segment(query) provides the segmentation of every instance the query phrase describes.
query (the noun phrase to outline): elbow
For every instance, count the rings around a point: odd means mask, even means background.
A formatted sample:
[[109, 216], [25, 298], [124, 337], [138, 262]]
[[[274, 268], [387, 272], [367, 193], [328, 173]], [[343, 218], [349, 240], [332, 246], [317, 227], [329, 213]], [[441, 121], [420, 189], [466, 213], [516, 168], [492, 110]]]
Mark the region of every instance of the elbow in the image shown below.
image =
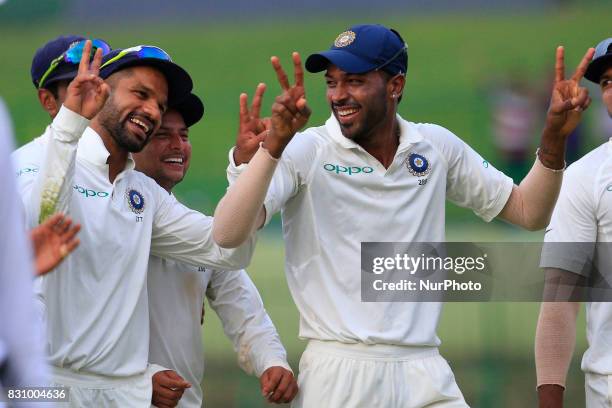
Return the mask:
[[523, 227], [527, 230], [532, 232], [539, 231], [545, 228], [548, 224], [548, 220], [547, 219], [543, 219], [541, 220], [531, 220], [527, 221]]
[[236, 248], [240, 246], [247, 240], [248, 236], [243, 236], [236, 231], [230, 228], [223, 228], [213, 222], [212, 236], [214, 241], [218, 246], [222, 248], [229, 249]]

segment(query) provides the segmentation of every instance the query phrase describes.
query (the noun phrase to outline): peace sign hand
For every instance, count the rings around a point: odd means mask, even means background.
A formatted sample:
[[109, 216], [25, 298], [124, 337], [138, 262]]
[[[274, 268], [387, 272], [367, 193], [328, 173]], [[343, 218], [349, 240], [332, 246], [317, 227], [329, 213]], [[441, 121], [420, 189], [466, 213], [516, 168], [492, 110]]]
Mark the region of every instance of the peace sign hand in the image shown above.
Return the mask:
[[570, 135], [577, 126], [580, 121], [582, 113], [589, 105], [591, 101], [586, 88], [580, 87], [579, 83], [585, 73], [589, 63], [594, 55], [595, 50], [591, 48], [587, 51], [571, 78], [565, 80], [564, 53], [564, 48], [559, 46], [556, 53], [555, 78], [550, 104], [547, 116], [547, 129], [557, 134], [564, 138]]
[[110, 93], [110, 89], [103, 79], [99, 77], [99, 72], [102, 59], [102, 49], [97, 49], [91, 64], [89, 62], [92, 46], [92, 42], [87, 40], [83, 50], [77, 76], [72, 80], [67, 89], [67, 95], [64, 104], [70, 110], [88, 119], [92, 119], [102, 108]]
[[295, 52], [292, 55], [294, 66], [295, 83], [292, 87], [289, 83], [288, 78], [281, 65], [278, 57], [272, 57], [271, 62], [277, 75], [280, 84], [283, 91], [281, 95], [277, 96], [272, 107], [272, 114], [270, 122], [270, 131], [264, 141], [264, 146], [273, 157], [279, 158], [285, 148], [297, 131], [305, 125], [310, 117], [311, 111], [307, 104], [305, 96], [304, 81], [304, 76], [299, 53]]
[[270, 127], [270, 118], [259, 119], [263, 96], [267, 86], [263, 83], [261, 83], [257, 86], [250, 110], [247, 105], [248, 101], [248, 96], [245, 92], [240, 95], [239, 127], [234, 154], [234, 160], [237, 165], [249, 162], [259, 148], [260, 143], [264, 141]]

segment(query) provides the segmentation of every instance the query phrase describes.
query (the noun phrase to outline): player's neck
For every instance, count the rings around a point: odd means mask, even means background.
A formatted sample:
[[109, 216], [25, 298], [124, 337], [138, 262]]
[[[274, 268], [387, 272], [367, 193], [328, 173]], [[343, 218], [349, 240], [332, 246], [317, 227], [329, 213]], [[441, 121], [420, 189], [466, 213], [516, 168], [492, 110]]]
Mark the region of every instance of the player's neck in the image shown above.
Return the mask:
[[367, 138], [356, 142], [375, 158], [386, 168], [390, 166], [394, 159], [399, 145], [399, 139], [400, 131], [399, 124], [395, 118], [378, 129], [373, 129], [373, 133]]
[[118, 174], [124, 170], [127, 162], [129, 152], [123, 148], [117, 145], [114, 139], [104, 127], [99, 125], [96, 121], [92, 121], [91, 125], [92, 129], [96, 131], [101, 138], [106, 148], [110, 155], [107, 160], [107, 164], [109, 165], [109, 181], [113, 183]]

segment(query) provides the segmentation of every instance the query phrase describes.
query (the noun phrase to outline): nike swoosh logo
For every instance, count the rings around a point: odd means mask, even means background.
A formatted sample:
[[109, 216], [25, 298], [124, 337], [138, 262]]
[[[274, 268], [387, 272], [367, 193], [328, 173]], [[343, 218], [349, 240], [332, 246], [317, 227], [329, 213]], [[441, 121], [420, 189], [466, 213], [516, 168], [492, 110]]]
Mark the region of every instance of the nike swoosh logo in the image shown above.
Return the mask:
[[553, 230], [551, 229], [553, 228], [550, 228], [545, 230], [545, 234]]

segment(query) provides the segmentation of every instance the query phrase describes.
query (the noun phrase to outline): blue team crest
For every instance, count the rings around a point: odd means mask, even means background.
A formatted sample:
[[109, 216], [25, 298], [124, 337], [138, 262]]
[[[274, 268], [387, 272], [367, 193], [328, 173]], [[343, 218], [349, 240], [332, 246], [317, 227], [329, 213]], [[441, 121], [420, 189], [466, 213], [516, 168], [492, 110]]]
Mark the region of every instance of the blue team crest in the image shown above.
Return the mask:
[[126, 197], [129, 205], [131, 209], [134, 213], [139, 214], [144, 211], [145, 203], [144, 197], [141, 193], [134, 189], [130, 189], [126, 191]]
[[430, 169], [430, 165], [427, 159], [423, 155], [415, 153], [410, 153], [407, 158], [405, 162], [408, 169], [411, 174], [415, 176], [420, 177], [424, 176], [429, 173]]

